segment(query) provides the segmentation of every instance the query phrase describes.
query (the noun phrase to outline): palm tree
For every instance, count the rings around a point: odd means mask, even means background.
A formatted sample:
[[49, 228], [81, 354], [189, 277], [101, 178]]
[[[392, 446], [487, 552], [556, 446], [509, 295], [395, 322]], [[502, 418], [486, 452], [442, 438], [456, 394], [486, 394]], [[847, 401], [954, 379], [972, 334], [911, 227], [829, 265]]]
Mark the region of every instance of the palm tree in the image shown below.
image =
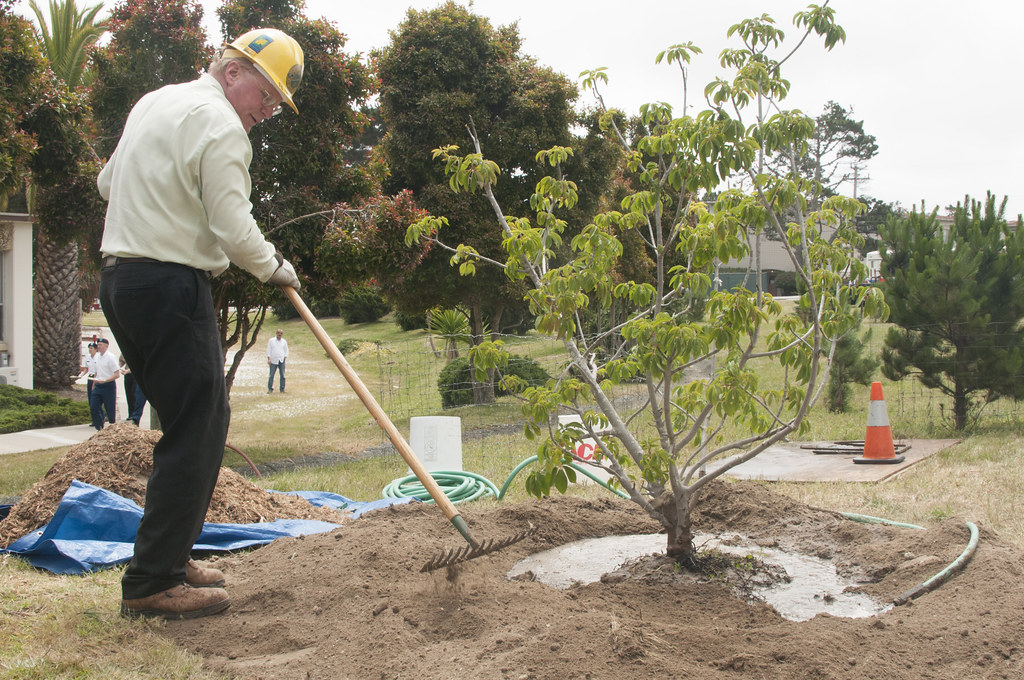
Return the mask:
[[104, 8], [102, 3], [79, 10], [74, 0], [49, 0], [49, 13], [50, 21], [48, 25], [36, 0], [30, 0], [29, 4], [37, 19], [42, 37], [42, 46], [55, 74], [64, 80], [68, 87], [73, 89], [87, 84], [90, 79], [86, 66], [86, 49], [106, 32], [106, 22], [95, 22], [96, 15]]
[[[68, 387], [80, 364], [81, 346], [81, 303], [79, 295], [80, 282], [78, 258], [78, 244], [50, 233], [42, 222], [37, 233], [34, 262], [34, 382], [39, 386], [53, 388]], [[30, 0], [29, 4], [37, 19], [41, 36], [41, 45], [55, 75], [65, 82], [70, 91], [87, 84], [89, 75], [86, 65], [88, 47], [106, 31], [105, 23], [95, 21], [103, 3], [80, 10], [73, 0], [49, 0], [49, 26], [35, 0]]]
[[428, 325], [430, 332], [444, 340], [444, 355], [447, 363], [459, 357], [458, 343], [470, 344], [471, 338], [469, 319], [465, 312], [457, 307], [449, 309], [433, 309], [428, 312]]

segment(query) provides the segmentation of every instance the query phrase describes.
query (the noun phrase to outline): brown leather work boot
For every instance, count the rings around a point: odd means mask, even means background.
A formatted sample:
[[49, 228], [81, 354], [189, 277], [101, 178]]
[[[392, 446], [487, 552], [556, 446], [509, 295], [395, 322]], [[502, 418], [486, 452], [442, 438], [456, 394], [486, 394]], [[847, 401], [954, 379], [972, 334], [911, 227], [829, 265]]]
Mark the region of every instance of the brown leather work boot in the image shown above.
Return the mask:
[[186, 584], [183, 584], [143, 598], [122, 600], [121, 605], [121, 615], [128, 618], [147, 617], [157, 617], [172, 620], [198, 618], [218, 613], [228, 608], [230, 602], [227, 592], [220, 588], [194, 588]]
[[190, 559], [186, 564], [186, 584], [195, 588], [222, 587], [225, 583], [225, 576], [223, 572], [214, 568], [201, 565], [197, 562]]

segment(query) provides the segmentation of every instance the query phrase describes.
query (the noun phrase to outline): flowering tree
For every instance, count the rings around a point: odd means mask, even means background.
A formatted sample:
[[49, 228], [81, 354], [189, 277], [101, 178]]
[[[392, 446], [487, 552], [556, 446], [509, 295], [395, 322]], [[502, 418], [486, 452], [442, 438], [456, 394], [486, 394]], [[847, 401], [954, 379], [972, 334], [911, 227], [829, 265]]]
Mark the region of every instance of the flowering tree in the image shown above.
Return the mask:
[[[847, 225], [863, 206], [854, 199], [835, 196], [809, 210], [807, 196], [821, 194], [813, 178], [767, 171], [769, 156], [805, 146], [814, 133], [814, 119], [779, 106], [790, 88], [780, 69], [794, 51], [775, 57], [786, 45], [784, 32], [766, 15], [736, 24], [727, 32], [742, 44], [722, 52], [721, 61], [734, 75], [710, 82], [704, 90], [707, 107], [695, 115], [676, 117], [665, 103], [641, 107], [643, 135], [631, 145], [607, 112], [608, 131], [622, 142], [632, 189], [616, 209], [598, 213], [569, 244], [569, 256], [560, 256], [565, 212], [575, 205], [578, 187], [559, 170], [574, 151], [561, 146], [539, 152], [535, 158], [555, 171], [538, 182], [531, 200], [533, 219], [508, 217], [491, 189], [505, 179], [474, 137], [474, 152], [460, 156], [456, 147], [438, 149], [455, 192], [482, 192], [489, 201], [502, 234], [503, 253], [481, 253], [466, 244], [455, 246], [453, 260], [468, 275], [485, 263], [502, 268], [508, 277], [529, 283], [528, 299], [538, 330], [563, 341], [567, 360], [564, 372], [544, 386], [523, 388], [528, 436], [539, 439], [538, 464], [526, 480], [527, 491], [539, 496], [574, 482], [573, 441], [588, 436], [599, 441], [600, 464], [635, 503], [666, 528], [668, 553], [687, 564], [694, 556], [691, 514], [704, 487], [713, 479], [801, 429], [826, 380], [835, 343], [856, 326], [858, 304], [873, 312], [885, 309], [879, 291], [851, 284], [864, 276], [855, 254], [857, 234]], [[751, 273], [755, 289], [716, 290], [711, 281], [715, 263], [736, 260], [751, 251], [766, 231], [782, 239], [805, 290], [806, 317], [789, 312], [762, 290], [756, 256]], [[619, 234], [638, 234], [655, 264], [653, 283], [616, 280], [613, 274], [624, 249]], [[829, 50], [846, 37], [827, 5], [795, 14], [799, 45], [815, 34]], [[627, 319], [596, 335], [587, 335], [588, 319], [618, 300], [630, 305]], [[442, 238], [447, 219], [433, 216], [414, 223], [407, 232], [409, 242]], [[632, 412], [620, 412], [609, 392], [613, 387], [638, 384], [646, 402]], [[473, 348], [477, 367], [500, 367], [508, 356], [498, 341]], [[687, 42], [663, 52], [657, 60], [684, 67], [699, 48]], [[560, 432], [549, 420], [557, 412], [578, 414], [583, 424]], [[686, 303], [706, 297], [706, 320], [688, 321]], [[698, 198], [742, 177], [749, 190], [725, 189], [712, 204]], [[703, 362], [716, 365], [710, 376], [687, 381], [685, 371]], [[601, 69], [584, 74], [584, 87], [596, 88], [607, 79]], [[610, 353], [599, 351], [605, 337], [615, 332], [625, 339]], [[775, 363], [782, 378], [769, 384], [762, 376], [767, 363]]]

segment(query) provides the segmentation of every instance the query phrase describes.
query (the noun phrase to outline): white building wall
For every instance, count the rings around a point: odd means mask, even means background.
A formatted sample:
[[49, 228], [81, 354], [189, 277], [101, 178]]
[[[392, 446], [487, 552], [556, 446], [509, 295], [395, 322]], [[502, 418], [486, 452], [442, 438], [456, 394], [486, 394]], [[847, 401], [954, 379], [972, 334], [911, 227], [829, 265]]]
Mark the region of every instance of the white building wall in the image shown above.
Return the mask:
[[[0, 255], [3, 274], [0, 283], [3, 306], [3, 338], [0, 338], [0, 372], [5, 368], [16, 369], [16, 380], [19, 387], [33, 389], [33, 364], [32, 263], [33, 257], [32, 222], [30, 216], [12, 213], [0, 213]], [[8, 366], [2, 366], [5, 360]]]

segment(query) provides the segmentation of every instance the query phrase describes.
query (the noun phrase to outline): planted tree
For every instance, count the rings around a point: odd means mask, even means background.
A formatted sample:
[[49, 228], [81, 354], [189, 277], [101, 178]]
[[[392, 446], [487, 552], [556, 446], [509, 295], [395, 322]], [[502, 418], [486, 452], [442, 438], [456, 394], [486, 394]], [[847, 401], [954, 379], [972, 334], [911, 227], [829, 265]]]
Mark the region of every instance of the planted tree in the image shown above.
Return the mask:
[[1019, 223], [1012, 228], [1004, 217], [1006, 199], [997, 208], [994, 195], [989, 194], [983, 203], [967, 198], [955, 210], [953, 222], [945, 232], [934, 211], [928, 215], [914, 211], [904, 219], [891, 219], [881, 232], [883, 287], [895, 326], [887, 332], [882, 357], [884, 374], [895, 381], [913, 375], [927, 388], [937, 390], [952, 400], [952, 425], [962, 431], [983, 406], [1002, 397], [1021, 398], [1024, 394], [1021, 377], [1024, 355], [1024, 236]]
[[[694, 559], [691, 513], [708, 482], [806, 427], [806, 416], [824, 388], [835, 343], [857, 326], [851, 303], [864, 304], [869, 314], [885, 307], [879, 291], [850, 283], [862, 279], [865, 270], [855, 256], [856, 234], [847, 224], [863, 206], [851, 198], [829, 197], [811, 211], [806, 196], [821, 194], [813, 178], [766, 172], [766, 158], [788, 148], [805, 146], [814, 135], [814, 119], [780, 107], [789, 87], [781, 68], [789, 57], [785, 35], [768, 15], [736, 24], [728, 30], [741, 44], [722, 53], [721, 61], [734, 75], [711, 82], [705, 89], [707, 109], [676, 118], [667, 104], [648, 104], [640, 109], [646, 133], [633, 148], [624, 144], [631, 188], [616, 209], [595, 213], [582, 231], [567, 242], [569, 254], [559, 258], [566, 213], [577, 203], [577, 186], [559, 171], [572, 149], [556, 147], [538, 152], [537, 161], [556, 171], [538, 181], [530, 201], [532, 217], [510, 217], [494, 191], [514, 171], [487, 159], [485, 140], [477, 136], [468, 154], [450, 146], [436, 151], [456, 192], [481, 192], [493, 209], [504, 252], [483, 254], [467, 243], [456, 248], [455, 262], [469, 275], [484, 266], [499, 266], [511, 280], [523, 281], [538, 330], [564, 342], [566, 370], [543, 386], [524, 388], [527, 436], [539, 439], [538, 463], [525, 482], [535, 496], [566, 488], [574, 478], [572, 441], [588, 436], [598, 440], [604, 467], [629, 497], [666, 528], [668, 553], [687, 564]], [[714, 261], [738, 259], [764, 230], [773, 232], [784, 242], [804, 287], [808, 319], [786, 310], [761, 289], [714, 290], [710, 274]], [[618, 233], [636, 234], [654, 256], [653, 284], [616, 280], [614, 273], [624, 249]], [[798, 45], [814, 34], [830, 49], [845, 38], [830, 8], [813, 6], [794, 16]], [[628, 316], [596, 336], [583, 332], [589, 316], [607, 310], [614, 300], [629, 301]], [[478, 368], [500, 366], [508, 356], [500, 342], [489, 342], [471, 350]], [[410, 226], [408, 240], [444, 237], [447, 219], [435, 215]], [[673, 304], [696, 292], [707, 297], [707, 321], [689, 321]], [[641, 408], [621, 413], [610, 391], [634, 387], [646, 399]], [[660, 55], [671, 64], [685, 65], [696, 48], [687, 42]], [[750, 191], [725, 190], [710, 204], [697, 197], [743, 177]], [[579, 414], [583, 425], [559, 432], [550, 418], [557, 413]], [[625, 340], [611, 356], [594, 350], [609, 333], [620, 333]], [[688, 381], [686, 370], [702, 363], [716, 366], [709, 376]], [[606, 78], [601, 70], [587, 73], [583, 85], [597, 88]]]

